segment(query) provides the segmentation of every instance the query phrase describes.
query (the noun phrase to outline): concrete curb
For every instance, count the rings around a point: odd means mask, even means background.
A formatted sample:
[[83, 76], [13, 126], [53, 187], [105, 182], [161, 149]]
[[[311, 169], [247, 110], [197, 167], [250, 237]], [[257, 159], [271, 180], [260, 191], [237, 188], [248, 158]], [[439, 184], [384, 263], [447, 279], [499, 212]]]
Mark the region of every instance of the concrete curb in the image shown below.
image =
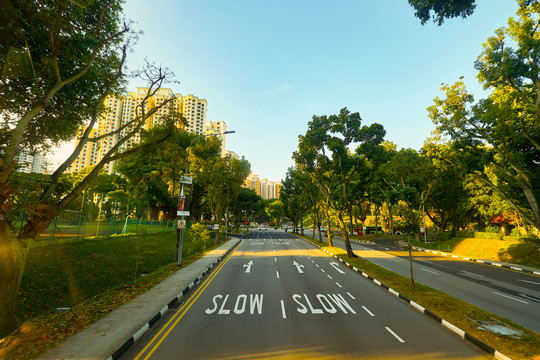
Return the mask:
[[522, 272], [536, 275], [540, 275], [540, 271], [525, 269], [527, 268], [522, 268], [517, 265], [513, 265], [496, 262], [485, 260], [475, 259], [456, 255], [439, 251], [428, 249], [413, 246], [412, 248], [418, 251], [428, 252], [443, 256], [455, 258], [484, 264], [490, 265]]
[[500, 360], [513, 360], [505, 355], [459, 328], [447, 321], [441, 318], [429, 310], [425, 308], [389, 287], [383, 283], [362, 271], [318, 245], [306, 239], [302, 238], [301, 239], [317, 247], [331, 256], [338, 260], [346, 266], [383, 288], [392, 294], [410, 305], [415, 309], [433, 319], [462, 338], [471, 342], [489, 354]]
[[118, 348], [112, 355], [107, 358], [107, 360], [117, 360], [139, 339], [169, 310], [185, 295], [189, 292], [189, 290], [199, 283], [202, 278], [219, 262], [233, 250], [243, 240], [240, 239], [228, 250], [217, 259], [203, 272], [184, 289], [155, 315], [142, 327]]

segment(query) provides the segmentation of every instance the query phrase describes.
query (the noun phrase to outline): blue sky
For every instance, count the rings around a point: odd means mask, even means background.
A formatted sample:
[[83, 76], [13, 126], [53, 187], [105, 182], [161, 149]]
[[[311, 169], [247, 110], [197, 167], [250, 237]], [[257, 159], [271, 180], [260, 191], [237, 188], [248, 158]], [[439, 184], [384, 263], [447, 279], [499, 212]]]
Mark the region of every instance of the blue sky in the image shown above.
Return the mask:
[[[208, 121], [226, 121], [229, 130], [237, 132], [227, 137], [227, 148], [246, 158], [251, 164], [253, 172], [274, 181], [284, 179], [288, 167], [293, 164], [291, 156], [298, 146], [298, 135], [304, 134], [313, 115], [331, 115], [346, 107], [353, 112], [359, 112], [364, 124], [381, 123], [387, 131], [386, 139], [395, 143], [400, 148], [420, 149], [434, 127], [425, 110], [440, 93], [441, 83], [453, 83], [463, 76], [469, 90], [481, 97], [482, 90], [477, 81], [473, 63], [482, 50], [482, 44], [516, 12], [517, 6], [515, 0], [479, 0], [475, 14], [469, 18], [447, 20], [440, 28], [431, 23], [422, 26], [406, 0], [307, 1], [219, 0], [178, 1], [173, 0], [128, 0], [125, 6], [125, 16], [137, 22], [136, 28], [144, 32], [127, 61], [129, 68], [137, 68], [146, 59], [164, 65], [174, 72], [180, 84], [170, 84], [173, 90], [184, 95], [191, 94], [208, 100]], [[145, 84], [134, 81], [130, 85], [131, 89]]]

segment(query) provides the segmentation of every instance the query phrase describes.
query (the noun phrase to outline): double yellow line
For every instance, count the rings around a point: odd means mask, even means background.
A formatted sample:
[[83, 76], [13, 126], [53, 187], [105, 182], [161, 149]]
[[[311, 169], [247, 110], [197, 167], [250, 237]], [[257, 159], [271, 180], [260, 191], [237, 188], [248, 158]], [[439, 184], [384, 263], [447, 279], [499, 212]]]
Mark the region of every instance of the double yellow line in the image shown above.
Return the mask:
[[[154, 337], [134, 359], [134, 360], [138, 360], [140, 359], [145, 360], [149, 359], [156, 350], [170, 333], [172, 330], [204, 291], [221, 270], [223, 267], [238, 249], [239, 246], [236, 247], [221, 263], [203, 283], [199, 287], [197, 290], [188, 300], [167, 323]], [[146, 352], [147, 354], [145, 357], [141, 358]], [[152, 349], [148, 349], [152, 346]], [[151, 345], [155, 343], [155, 345]]]

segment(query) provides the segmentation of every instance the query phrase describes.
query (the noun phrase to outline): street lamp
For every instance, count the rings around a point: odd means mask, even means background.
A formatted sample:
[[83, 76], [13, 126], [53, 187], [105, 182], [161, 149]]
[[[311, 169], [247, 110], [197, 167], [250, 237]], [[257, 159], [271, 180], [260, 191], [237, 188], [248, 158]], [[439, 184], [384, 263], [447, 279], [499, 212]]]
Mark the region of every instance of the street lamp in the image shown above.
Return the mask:
[[[184, 176], [183, 178], [187, 178], [189, 170], [189, 156], [190, 150], [195, 141], [203, 137], [214, 136], [229, 134], [235, 133], [235, 131], [225, 131], [224, 133], [210, 134], [204, 134], [200, 135], [191, 141], [187, 151], [186, 160], [186, 166]], [[183, 234], [183, 228], [177, 227], [177, 241], [176, 245], [177, 259], [177, 265], [181, 267], [182, 256]], [[183, 189], [183, 184], [181, 179], [178, 201], [178, 208], [180, 208], [181, 201], [185, 200]], [[185, 219], [185, 216], [183, 214], [181, 217], [182, 223]]]

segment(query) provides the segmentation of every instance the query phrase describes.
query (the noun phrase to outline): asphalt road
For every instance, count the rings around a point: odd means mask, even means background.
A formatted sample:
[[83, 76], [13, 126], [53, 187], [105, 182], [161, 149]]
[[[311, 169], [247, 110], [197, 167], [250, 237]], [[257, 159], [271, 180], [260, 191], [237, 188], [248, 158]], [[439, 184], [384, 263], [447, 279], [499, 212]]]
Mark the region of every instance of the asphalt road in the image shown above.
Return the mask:
[[489, 359], [487, 355], [363, 277], [340, 264], [320, 250], [306, 242], [284, 232], [262, 231], [250, 235], [201, 282], [175, 311], [171, 311], [123, 355], [121, 359], [259, 359], [263, 358], [300, 359]]
[[[430, 253], [413, 251], [415, 280], [486, 310], [506, 318], [518, 324], [540, 333], [540, 277], [525, 273], [463, 260], [454, 259]], [[372, 244], [357, 244], [352, 242], [352, 247], [356, 254], [365, 258], [370, 261], [397, 273], [410, 278], [410, 271], [408, 253], [395, 243], [395, 239], [378, 239]], [[344, 241], [337, 238], [334, 245], [344, 248]]]

